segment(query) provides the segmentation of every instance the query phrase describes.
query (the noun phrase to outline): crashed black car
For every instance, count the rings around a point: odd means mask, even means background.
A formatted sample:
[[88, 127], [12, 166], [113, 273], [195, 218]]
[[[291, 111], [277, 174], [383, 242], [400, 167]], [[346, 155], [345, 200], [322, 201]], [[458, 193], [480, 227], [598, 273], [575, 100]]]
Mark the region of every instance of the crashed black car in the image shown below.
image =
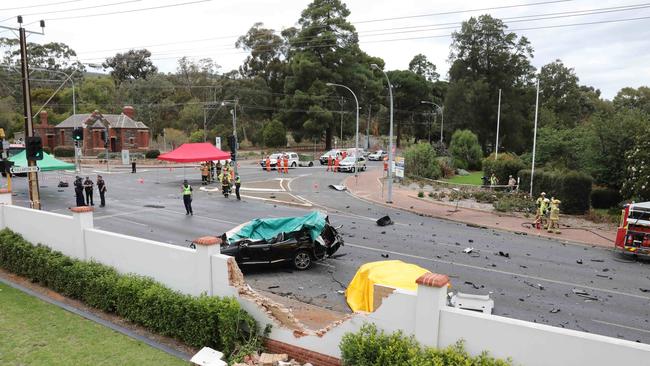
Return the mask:
[[237, 226], [222, 235], [221, 253], [235, 258], [238, 264], [263, 264], [285, 262], [290, 262], [297, 270], [306, 270], [312, 265], [313, 261], [321, 260], [334, 254], [344, 243], [336, 228], [330, 225], [328, 217], [323, 213], [316, 210], [304, 216], [262, 219], [256, 219]]

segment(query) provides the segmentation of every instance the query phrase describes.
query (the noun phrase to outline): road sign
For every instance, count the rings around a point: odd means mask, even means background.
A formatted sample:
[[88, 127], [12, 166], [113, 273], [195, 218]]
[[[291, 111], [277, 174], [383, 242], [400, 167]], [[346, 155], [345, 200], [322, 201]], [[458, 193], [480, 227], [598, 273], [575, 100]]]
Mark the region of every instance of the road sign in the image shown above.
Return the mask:
[[405, 167], [404, 158], [402, 157], [395, 157], [394, 166], [395, 175], [399, 178], [404, 178], [404, 173]]
[[216, 138], [215, 136], [215, 145], [217, 149], [221, 149], [221, 137], [217, 136]]
[[14, 174], [25, 173], [35, 172], [39, 172], [40, 171], [40, 167], [36, 166], [18, 167], [16, 166], [12, 167], [11, 166], [10, 172]]

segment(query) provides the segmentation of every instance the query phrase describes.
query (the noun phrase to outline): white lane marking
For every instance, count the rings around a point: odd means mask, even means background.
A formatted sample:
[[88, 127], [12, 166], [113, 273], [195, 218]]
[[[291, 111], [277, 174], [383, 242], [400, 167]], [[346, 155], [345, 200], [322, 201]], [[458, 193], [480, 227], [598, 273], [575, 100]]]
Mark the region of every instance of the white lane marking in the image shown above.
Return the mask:
[[[291, 202], [273, 199], [260, 197], [244, 195], [241, 195], [241, 197], [257, 200], [272, 202], [275, 202], [281, 204], [295, 205], [303, 207], [312, 207], [311, 204], [307, 203], [295, 202]], [[292, 195], [291, 196], [299, 200], [301, 199]]]
[[[242, 224], [239, 222], [235, 222], [219, 219], [214, 218], [206, 216], [198, 215], [193, 215], [193, 217], [219, 222], [233, 225], [237, 225]], [[156, 209], [158, 210], [180, 215], [186, 215], [180, 211], [175, 211], [167, 209]]]
[[650, 333], [650, 330], [643, 329], [624, 325], [613, 323], [608, 322], [595, 319], [590, 319], [594, 322], [606, 325], [618, 327], [630, 330], [632, 330], [646, 333]]
[[412, 258], [441, 263], [454, 266], [459, 266], [483, 271], [524, 278], [567, 286], [571, 287], [587, 289], [595, 291], [599, 291], [612, 294], [626, 296], [646, 300], [650, 300], [650, 297], [643, 296], [619, 291], [600, 288], [579, 284], [558, 280], [551, 279], [535, 276], [489, 268], [466, 264], [440, 259], [421, 256], [374, 248], [346, 242], [345, 246], [377, 252], [386, 253]]
[[253, 188], [241, 187], [240, 190], [243, 191], [263, 192], [284, 192], [284, 190], [283, 189], [269, 188]]
[[145, 209], [137, 210], [128, 212], [124, 212], [116, 214], [112, 214], [99, 216], [94, 216], [94, 220], [99, 220], [109, 218], [122, 216], [126, 216], [138, 213], [149, 211], [154, 209], [156, 208], [147, 208]]

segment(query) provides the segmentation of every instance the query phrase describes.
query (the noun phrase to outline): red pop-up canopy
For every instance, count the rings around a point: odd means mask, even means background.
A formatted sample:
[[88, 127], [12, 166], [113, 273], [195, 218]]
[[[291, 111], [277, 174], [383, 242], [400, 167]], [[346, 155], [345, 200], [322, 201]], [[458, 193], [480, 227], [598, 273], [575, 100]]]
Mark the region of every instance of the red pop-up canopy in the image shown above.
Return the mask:
[[178, 162], [202, 162], [216, 160], [228, 160], [231, 158], [230, 154], [223, 151], [208, 143], [186, 143], [172, 151], [158, 156], [159, 160]]

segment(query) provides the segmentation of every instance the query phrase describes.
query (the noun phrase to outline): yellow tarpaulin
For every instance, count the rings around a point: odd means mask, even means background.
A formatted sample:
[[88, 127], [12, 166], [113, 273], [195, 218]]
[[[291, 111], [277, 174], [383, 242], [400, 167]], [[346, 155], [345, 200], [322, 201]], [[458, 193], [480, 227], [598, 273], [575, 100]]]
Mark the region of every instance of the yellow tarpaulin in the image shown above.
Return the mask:
[[346, 293], [346, 299], [348, 304], [353, 311], [363, 311], [370, 312], [374, 311], [373, 304], [373, 293], [374, 285], [377, 284], [407, 290], [415, 291], [417, 287], [416, 281], [421, 275], [431, 272], [423, 268], [413, 264], [409, 264], [398, 260], [393, 260], [389, 261], [382, 261], [367, 263], [361, 266], [348, 286]]

